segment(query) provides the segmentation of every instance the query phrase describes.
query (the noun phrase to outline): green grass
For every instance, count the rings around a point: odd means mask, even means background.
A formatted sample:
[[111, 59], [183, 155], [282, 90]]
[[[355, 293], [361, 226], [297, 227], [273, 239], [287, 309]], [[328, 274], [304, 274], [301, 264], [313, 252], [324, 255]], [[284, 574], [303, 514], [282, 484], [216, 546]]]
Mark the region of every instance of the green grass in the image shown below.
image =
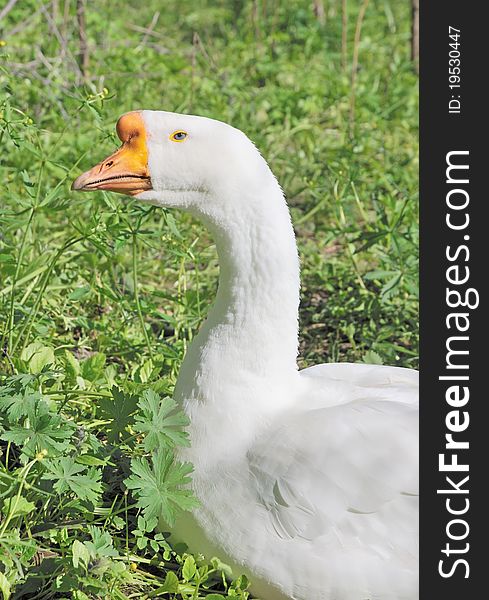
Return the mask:
[[[109, 194], [77, 195], [68, 189], [73, 178], [115, 148], [114, 124], [121, 113], [142, 107], [194, 113], [224, 120], [245, 131], [268, 160], [288, 197], [302, 260], [301, 366], [330, 361], [363, 361], [417, 367], [417, 80], [409, 60], [409, 3], [393, 0], [371, 0], [362, 28], [355, 88], [351, 84], [352, 46], [360, 1], [348, 2], [347, 65], [341, 66], [341, 2], [327, 1], [327, 23], [321, 27], [312, 13], [310, 0], [278, 1], [125, 2], [104, 0], [88, 4], [86, 19], [89, 53], [88, 73], [83, 79], [78, 64], [79, 41], [74, 3], [24, 0], [0, 22], [0, 86], [1, 191], [0, 220], [0, 591], [21, 598], [147, 598], [156, 593], [171, 598], [211, 598], [211, 590], [226, 597], [245, 598], [245, 579], [230, 587], [222, 582], [222, 566], [170, 550], [144, 505], [142, 480], [130, 480], [152, 450], [148, 428], [168, 401], [186, 348], [205, 316], [216, 291], [218, 267], [214, 244], [201, 225], [184, 215], [151, 208]], [[190, 501], [179, 496], [184, 475], [180, 471], [161, 504], [171, 511]], [[156, 393], [154, 408], [141, 411], [148, 393]], [[161, 474], [165, 468], [154, 461], [145, 465]], [[183, 438], [166, 440], [168, 453]], [[352, 94], [356, 117], [351, 121]], [[153, 22], [153, 32], [143, 32]]]

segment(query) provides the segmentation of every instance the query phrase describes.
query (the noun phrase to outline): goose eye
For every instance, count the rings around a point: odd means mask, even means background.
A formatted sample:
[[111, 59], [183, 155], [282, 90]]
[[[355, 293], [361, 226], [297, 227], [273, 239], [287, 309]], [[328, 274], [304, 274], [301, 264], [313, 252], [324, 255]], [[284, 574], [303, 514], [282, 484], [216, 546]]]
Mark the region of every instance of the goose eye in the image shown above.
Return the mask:
[[185, 131], [180, 130], [173, 132], [170, 136], [170, 140], [177, 142], [181, 142], [185, 140], [188, 134]]

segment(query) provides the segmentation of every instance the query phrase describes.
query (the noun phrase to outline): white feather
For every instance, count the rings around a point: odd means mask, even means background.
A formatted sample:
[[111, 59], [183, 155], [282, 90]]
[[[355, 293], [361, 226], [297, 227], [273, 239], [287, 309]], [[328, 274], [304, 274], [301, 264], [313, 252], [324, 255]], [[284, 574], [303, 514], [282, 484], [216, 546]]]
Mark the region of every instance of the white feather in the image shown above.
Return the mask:
[[[191, 448], [181, 450], [181, 458], [194, 463], [193, 489], [202, 506], [179, 520], [173, 533], [194, 551], [217, 556], [252, 579], [254, 593], [265, 600], [415, 600], [417, 596], [417, 530], [418, 428], [417, 373], [406, 369], [358, 364], [324, 364], [298, 372], [296, 365], [298, 330], [299, 267], [293, 230], [284, 197], [265, 161], [242, 133], [222, 123], [203, 118], [160, 112], [142, 111], [148, 133], [149, 165], [154, 191], [141, 193], [138, 198], [164, 206], [181, 207], [202, 219], [216, 239], [221, 265], [219, 288], [215, 304], [186, 355], [174, 394], [190, 418]], [[190, 134], [184, 143], [171, 145], [169, 133], [182, 128]]]

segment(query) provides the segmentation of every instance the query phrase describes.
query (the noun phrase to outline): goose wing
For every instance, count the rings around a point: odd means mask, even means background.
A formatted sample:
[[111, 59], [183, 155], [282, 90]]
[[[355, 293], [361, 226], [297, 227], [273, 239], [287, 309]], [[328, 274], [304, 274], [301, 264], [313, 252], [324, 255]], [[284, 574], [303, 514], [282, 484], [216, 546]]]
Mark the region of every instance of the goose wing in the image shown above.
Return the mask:
[[270, 525], [280, 538], [302, 538], [310, 540], [329, 535], [359, 537], [369, 542], [368, 536], [361, 534], [367, 519], [383, 538], [390, 535], [394, 541], [405, 525], [412, 533], [416, 516], [413, 503], [405, 502], [407, 496], [418, 495], [418, 409], [415, 402], [392, 401], [392, 393], [407, 394], [404, 383], [384, 381], [379, 389], [372, 386], [374, 379], [365, 372], [358, 377], [368, 386], [355, 382], [350, 385], [350, 401], [327, 407], [292, 411], [270, 432], [258, 439], [247, 455], [251, 476], [254, 480], [259, 502], [266, 506]]

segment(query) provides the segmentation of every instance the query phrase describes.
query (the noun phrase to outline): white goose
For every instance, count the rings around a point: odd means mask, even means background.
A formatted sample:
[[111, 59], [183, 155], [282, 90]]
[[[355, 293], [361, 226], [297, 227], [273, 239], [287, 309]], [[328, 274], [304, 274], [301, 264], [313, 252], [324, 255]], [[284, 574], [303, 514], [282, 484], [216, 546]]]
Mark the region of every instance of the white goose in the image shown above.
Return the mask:
[[218, 121], [200, 117], [146, 110], [122, 115], [116, 128], [123, 145], [117, 152], [78, 178], [73, 185], [74, 190], [110, 190], [125, 193], [160, 206], [184, 209], [202, 220], [216, 239], [220, 262], [220, 279], [216, 302], [183, 361], [175, 394], [190, 419], [191, 446], [180, 457], [194, 463], [193, 488], [202, 506], [179, 520], [173, 533], [194, 551], [217, 557], [251, 577], [253, 593], [265, 600], [415, 600], [417, 596], [417, 540], [418, 418], [417, 372], [407, 369], [359, 364], [323, 364], [299, 371], [296, 364], [298, 342], [299, 264], [293, 229], [284, 196], [265, 160], [242, 132]]

